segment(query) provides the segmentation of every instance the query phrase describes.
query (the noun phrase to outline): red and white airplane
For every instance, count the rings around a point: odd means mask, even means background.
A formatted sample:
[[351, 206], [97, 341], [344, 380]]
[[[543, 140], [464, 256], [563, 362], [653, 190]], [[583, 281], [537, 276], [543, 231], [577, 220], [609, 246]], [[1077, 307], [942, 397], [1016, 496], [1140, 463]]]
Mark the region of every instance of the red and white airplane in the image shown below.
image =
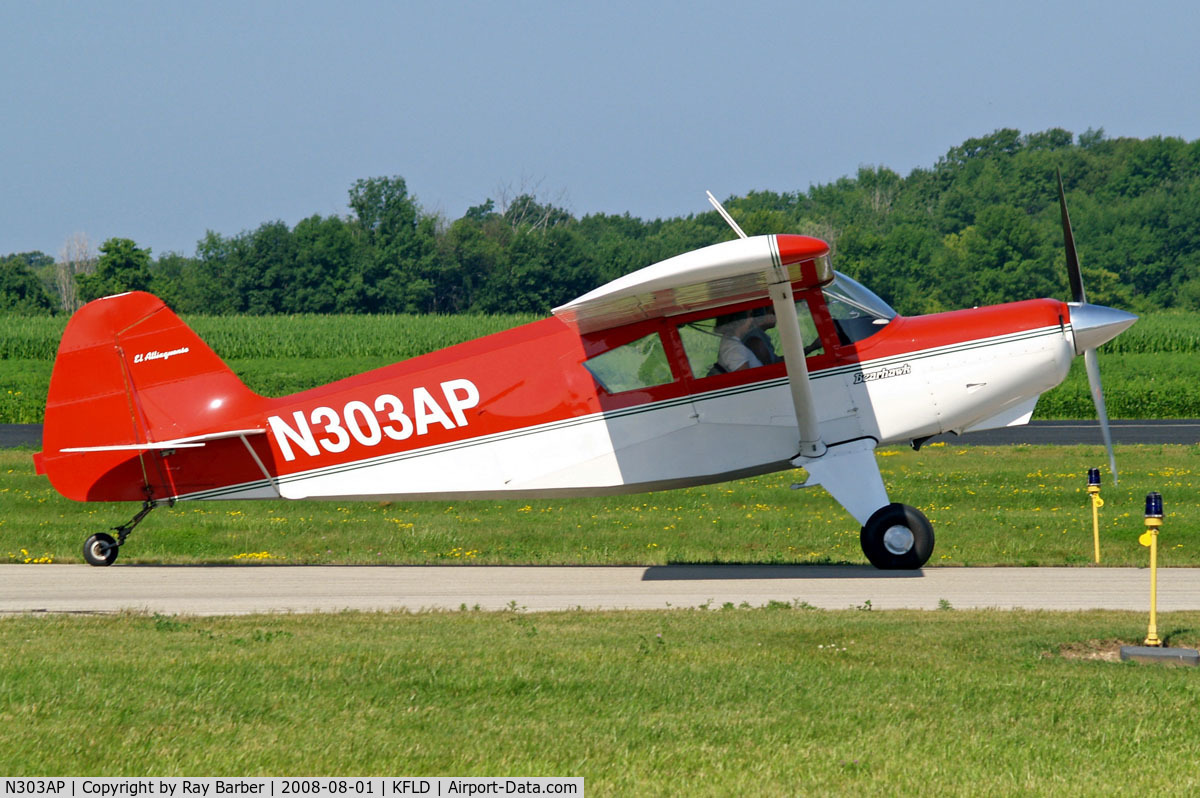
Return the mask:
[[64, 496], [80, 501], [141, 501], [143, 509], [125, 525], [88, 537], [83, 556], [92, 565], [110, 565], [133, 528], [156, 506], [194, 499], [465, 499], [602, 495], [677, 488], [802, 467], [860, 523], [862, 551], [877, 568], [920, 569], [934, 549], [934, 530], [919, 509], [890, 501], [873, 453], [881, 445], [1028, 422], [1040, 394], [1062, 382], [1075, 355], [1085, 354], [1105, 441], [1111, 451], [1094, 350], [1137, 320], [1132, 314], [1086, 303], [1059, 181], [1073, 303], [1045, 298], [906, 319], [856, 281], [832, 271], [827, 243], [801, 235], [746, 236], [713, 199], [740, 238], [683, 254], [634, 272], [555, 309], [549, 318], [285, 397], [267, 398], [250, 391], [213, 351], [158, 298], [136, 291], [97, 300], [78, 310], [65, 330], [51, 378], [38, 468]]

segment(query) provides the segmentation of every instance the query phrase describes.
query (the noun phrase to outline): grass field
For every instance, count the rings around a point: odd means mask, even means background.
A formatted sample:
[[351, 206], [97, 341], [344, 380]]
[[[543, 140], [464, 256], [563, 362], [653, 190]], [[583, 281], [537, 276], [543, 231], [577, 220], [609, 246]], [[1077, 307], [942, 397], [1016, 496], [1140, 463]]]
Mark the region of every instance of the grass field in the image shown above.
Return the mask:
[[[647, 564], [725, 562], [752, 563], [865, 563], [858, 541], [859, 527], [822, 489], [788, 490], [804, 473], [794, 471], [711, 486], [638, 495], [565, 500], [380, 503], [294, 502], [190, 502], [152, 512], [121, 551], [121, 562], [202, 563], [268, 560], [288, 564], [427, 563]], [[1087, 469], [1107, 462], [1100, 446], [971, 447], [932, 444], [917, 453], [906, 447], [883, 448], [877, 457], [892, 499], [916, 505], [933, 521], [938, 541], [930, 565], [1086, 565], [1093, 557], [1090, 503], [1085, 491]], [[1163, 565], [1200, 565], [1200, 446], [1118, 446], [1117, 455], [1122, 477], [1119, 489], [1105, 482], [1101, 515], [1102, 562], [1106, 565], [1146, 565], [1148, 552], [1135, 541], [1143, 530], [1144, 495], [1154, 489], [1163, 495], [1167, 514], [1159, 544]], [[138, 507], [131, 504], [79, 504], [60, 498], [45, 479], [33, 473], [30, 451], [0, 449], [0, 559], [80, 562], [83, 538], [126, 522]]]
[[[1194, 711], [1200, 699], [1197, 671], [1102, 661], [1098, 656], [1145, 634], [1144, 617], [1118, 613], [820, 611], [778, 604], [766, 608], [618, 613], [519, 613], [356, 614], [203, 618], [127, 615], [104, 617], [12, 617], [0, 619], [0, 769], [5, 775], [379, 775], [584, 776], [588, 795], [1015, 795], [1186, 794], [1200, 786]], [[1170, 645], [1200, 644], [1200, 613], [1162, 615]]]

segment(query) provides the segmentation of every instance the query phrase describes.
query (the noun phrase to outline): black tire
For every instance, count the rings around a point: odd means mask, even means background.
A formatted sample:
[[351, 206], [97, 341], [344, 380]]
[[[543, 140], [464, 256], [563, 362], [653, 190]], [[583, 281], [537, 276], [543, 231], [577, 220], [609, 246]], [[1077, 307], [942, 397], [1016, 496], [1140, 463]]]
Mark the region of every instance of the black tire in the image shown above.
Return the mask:
[[83, 556], [87, 563], [93, 566], [109, 566], [117, 559], [119, 548], [114, 538], [106, 533], [98, 533], [89, 537], [85, 542], [83, 548]]
[[882, 570], [912, 570], [921, 568], [928, 560], [934, 548], [935, 540], [932, 526], [923, 513], [911, 506], [898, 503], [892, 503], [876, 511], [861, 530], [860, 541], [863, 552], [872, 565]]

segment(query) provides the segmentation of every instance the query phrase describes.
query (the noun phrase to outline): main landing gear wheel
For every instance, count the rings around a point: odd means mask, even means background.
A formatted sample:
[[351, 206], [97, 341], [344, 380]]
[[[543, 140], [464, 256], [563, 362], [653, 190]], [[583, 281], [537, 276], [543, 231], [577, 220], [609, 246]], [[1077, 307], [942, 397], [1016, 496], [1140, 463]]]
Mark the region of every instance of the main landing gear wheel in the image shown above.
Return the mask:
[[891, 570], [912, 570], [921, 568], [930, 557], [934, 547], [934, 534], [932, 526], [924, 514], [912, 506], [898, 503], [892, 503], [876, 511], [862, 528], [860, 538], [862, 550], [871, 564], [880, 569]]
[[83, 555], [88, 564], [94, 566], [109, 566], [117, 559], [119, 548], [114, 538], [106, 533], [98, 533], [89, 537], [85, 542], [83, 548]]

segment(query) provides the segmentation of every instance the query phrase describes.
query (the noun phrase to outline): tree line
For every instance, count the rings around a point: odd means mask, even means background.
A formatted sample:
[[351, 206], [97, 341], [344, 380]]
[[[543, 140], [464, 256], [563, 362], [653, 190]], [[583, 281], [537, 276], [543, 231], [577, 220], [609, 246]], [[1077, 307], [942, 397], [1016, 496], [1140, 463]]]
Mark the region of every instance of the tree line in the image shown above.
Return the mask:
[[[1200, 140], [1109, 138], [1099, 129], [1076, 135], [1059, 128], [1030, 134], [1004, 128], [952, 148], [932, 166], [901, 176], [885, 166], [863, 166], [851, 177], [793, 192], [756, 191], [727, 200], [728, 208], [747, 234], [798, 233], [821, 237], [832, 245], [835, 267], [864, 282], [903, 313], [913, 314], [1041, 296], [1068, 296], [1055, 178], [1056, 168], [1063, 173], [1089, 301], [1144, 311], [1165, 308], [1200, 309]], [[531, 193], [480, 204], [453, 221], [424, 210], [401, 176], [360, 179], [349, 189], [348, 214], [307, 217], [292, 227], [277, 220], [229, 237], [209, 230], [191, 256], [170, 252], [156, 256], [127, 238], [109, 238], [94, 255], [75, 241], [56, 259], [39, 251], [0, 257], [0, 310], [23, 313], [67, 312], [88, 299], [128, 290], [154, 291], [179, 312], [209, 314], [544, 312], [623, 274], [691, 249], [729, 239], [733, 235], [715, 211], [653, 221], [626, 215], [590, 214], [579, 217]]]

